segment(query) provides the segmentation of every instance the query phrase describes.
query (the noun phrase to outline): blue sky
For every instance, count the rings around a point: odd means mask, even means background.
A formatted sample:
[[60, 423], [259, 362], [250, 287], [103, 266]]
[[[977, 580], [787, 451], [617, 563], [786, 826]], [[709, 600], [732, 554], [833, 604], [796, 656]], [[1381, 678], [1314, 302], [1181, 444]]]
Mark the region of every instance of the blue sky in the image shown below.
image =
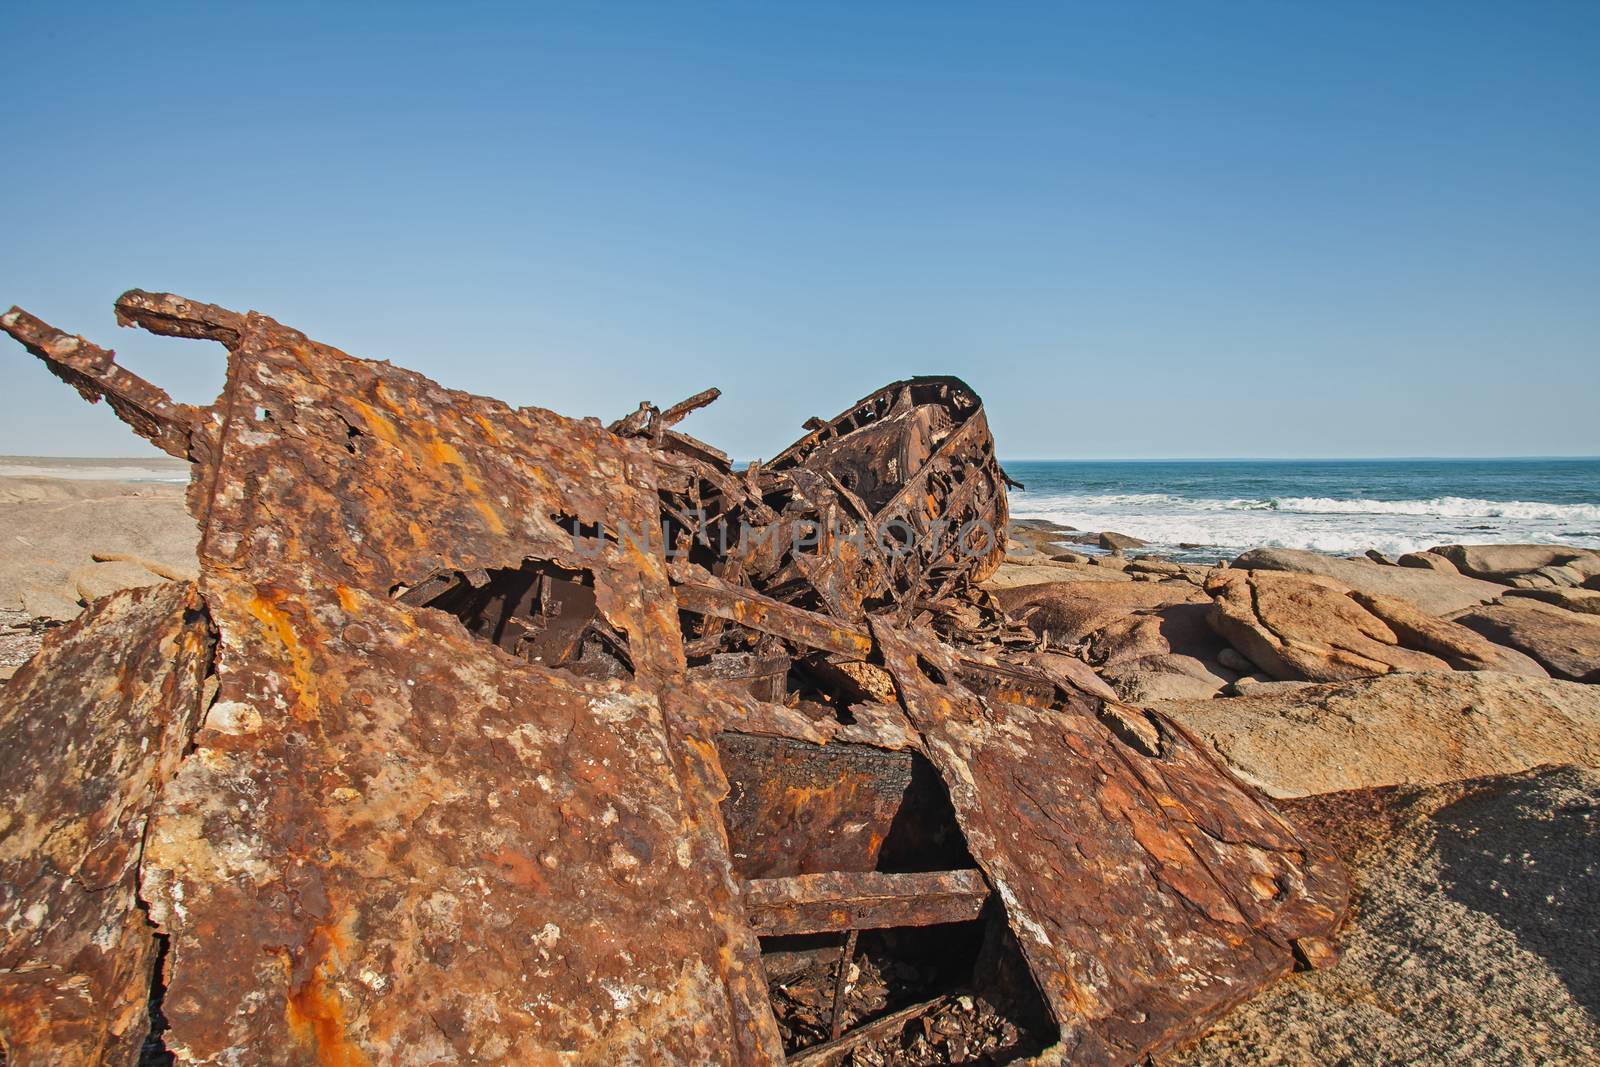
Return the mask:
[[[222, 380], [221, 348], [115, 328], [110, 302], [133, 286], [263, 311], [357, 355], [396, 360], [457, 387], [578, 415], [620, 416], [646, 397], [666, 405], [713, 383], [725, 397], [683, 426], [744, 458], [775, 455], [809, 415], [830, 416], [886, 381], [914, 373], [959, 373], [984, 394], [1003, 457], [1597, 455], [1600, 433], [1600, 3], [1245, 3], [453, 5], [7, 5], [0, 298], [101, 343], [185, 401], [209, 401]], [[0, 338], [0, 453], [138, 455], [144, 447], [102, 406], [91, 410], [11, 341]]]

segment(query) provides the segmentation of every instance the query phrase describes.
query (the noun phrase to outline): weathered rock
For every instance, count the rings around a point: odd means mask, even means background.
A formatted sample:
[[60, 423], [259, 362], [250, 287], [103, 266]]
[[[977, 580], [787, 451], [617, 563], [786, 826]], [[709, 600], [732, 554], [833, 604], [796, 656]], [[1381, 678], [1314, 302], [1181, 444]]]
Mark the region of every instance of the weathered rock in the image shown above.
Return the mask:
[[1227, 700], [1162, 703], [1156, 709], [1181, 722], [1212, 745], [1238, 776], [1277, 798], [1401, 784], [1424, 784], [1519, 771], [1547, 763], [1563, 762], [1600, 767], [1600, 690], [1568, 682], [1483, 672], [1401, 674], [1307, 687], [1296, 691], [1245, 695]]
[[1440, 615], [1494, 599], [1503, 594], [1503, 587], [1473, 578], [1449, 575], [1413, 567], [1384, 567], [1368, 562], [1348, 561], [1310, 551], [1274, 548], [1249, 550], [1234, 561], [1233, 567], [1251, 570], [1285, 571], [1331, 577], [1354, 589], [1408, 600], [1429, 614]]
[[1051, 561], [1057, 563], [1072, 564], [1076, 564], [1080, 565], [1088, 562], [1089, 557], [1078, 553], [1068, 552], [1059, 552], [1050, 557]]
[[1049, 563], [1053, 555], [1061, 551], [1060, 547], [1039, 536], [1028, 536], [1028, 531], [1017, 531], [1023, 536], [1014, 536], [1006, 543], [1005, 562], [1021, 565]]
[[1557, 589], [1581, 586], [1586, 576], [1578, 570], [1569, 566], [1552, 565], [1515, 575], [1507, 580], [1507, 584], [1516, 588], [1539, 589]]
[[1316, 575], [1230, 569], [1212, 573], [1204, 588], [1217, 599], [1207, 619], [1213, 628], [1239, 652], [1275, 679], [1326, 681], [1363, 677], [1398, 670], [1412, 671], [1449, 670], [1451, 665], [1439, 657], [1403, 647], [1393, 629], [1349, 598], [1349, 589], [1337, 581]]
[[1212, 698], [1232, 683], [1236, 675], [1212, 661], [1186, 655], [1157, 653], [1139, 658], [1122, 660], [1101, 669], [1103, 676], [1114, 685], [1121, 699], [1133, 704], [1144, 705], [1163, 700], [1202, 700]]
[[[1207, 622], [1211, 606], [1204, 602], [1183, 601], [1139, 610], [1104, 624], [1089, 636], [1087, 642], [1089, 660], [1098, 665], [1109, 665], [1154, 655], [1176, 654], [1208, 660], [1215, 670], [1221, 670], [1216, 658], [1226, 646]], [[1185, 586], [1200, 592], [1188, 583], [1167, 582], [1157, 587]]]
[[30, 618], [39, 618], [62, 622], [76, 618], [83, 608], [76, 600], [65, 595], [63, 591], [51, 588], [23, 587], [18, 594], [23, 613]]
[[1179, 604], [1206, 604], [1209, 598], [1188, 583], [1141, 583], [1074, 580], [997, 591], [997, 596], [1007, 613], [1024, 622], [1037, 633], [1049, 633], [1055, 643], [1066, 644], [1082, 641], [1108, 624], [1142, 609], [1161, 608]]
[[1130, 581], [1128, 576], [1115, 569], [1096, 566], [1054, 563], [1042, 564], [1019, 564], [1005, 562], [981, 584], [983, 588], [997, 593], [1006, 590], [1057, 583], [1084, 582], [1126, 583]]
[[1120, 698], [1136, 703], [1157, 699], [1213, 695], [1235, 676], [1215, 663], [1215, 656], [1225, 647], [1204, 622], [1210, 600], [1192, 584], [1179, 581], [1145, 581], [1120, 583], [1082, 582], [1032, 586], [1000, 592], [999, 598], [1009, 614], [1022, 620], [1057, 647], [1081, 645], [1084, 654], [1115, 686]]
[[39, 651], [45, 631], [50, 627], [14, 609], [0, 608], [0, 682], [9, 678]]
[[1375, 549], [1368, 549], [1364, 554], [1365, 558], [1373, 562], [1383, 566], [1393, 566], [1397, 565], [1396, 561]]
[[1506, 584], [1518, 576], [1544, 568], [1575, 563], [1585, 575], [1600, 573], [1600, 555], [1591, 550], [1571, 546], [1547, 544], [1513, 544], [1469, 545], [1454, 544], [1437, 546], [1429, 551], [1449, 559], [1462, 574]]
[[102, 551], [93, 551], [90, 558], [98, 563], [123, 562], [135, 564], [166, 580], [184, 582], [197, 582], [200, 576], [197, 563], [188, 561], [175, 563], [149, 559], [138, 555], [120, 552]]
[[1197, 1044], [1163, 1062], [1188, 1067], [1262, 1067], [1290, 1064], [1593, 1064], [1600, 1039], [1600, 883], [1594, 857], [1600, 854], [1600, 777], [1590, 771], [1548, 767], [1525, 775], [1420, 788], [1345, 793], [1284, 803], [1290, 817], [1333, 838], [1355, 873], [1357, 901], [1340, 962], [1331, 969], [1295, 975], [1228, 1015]]
[[1041, 518], [1019, 518], [1013, 520], [1010, 525], [1013, 531], [1023, 531], [1048, 535], [1077, 532], [1077, 528], [1072, 526]]
[[1407, 602], [1396, 598], [1353, 591], [1352, 598], [1391, 627], [1403, 645], [1440, 657], [1456, 670], [1472, 671], [1491, 670], [1533, 677], [1548, 677], [1548, 673], [1527, 655], [1489, 640], [1461, 625], [1426, 614]]
[[140, 588], [161, 583], [166, 579], [138, 563], [122, 560], [91, 563], [74, 569], [68, 576], [68, 585], [85, 604], [122, 589]]
[[1219, 653], [1217, 658], [1220, 665], [1229, 669], [1240, 672], [1252, 672], [1256, 669], [1254, 665], [1235, 649], [1230, 646], [1222, 649]]
[[1182, 565], [1169, 560], [1152, 557], [1137, 557], [1128, 563], [1125, 569], [1128, 572], [1154, 574], [1152, 575], [1171, 577], [1181, 576], [1185, 573], [1185, 569]]
[[1100, 547], [1110, 550], [1123, 550], [1134, 548], [1144, 547], [1150, 543], [1134, 536], [1109, 531], [1099, 533], [1098, 542]]
[[1581, 588], [1566, 588], [1562, 589], [1507, 589], [1506, 598], [1526, 598], [1578, 613], [1600, 615], [1600, 590]]
[[1425, 551], [1418, 553], [1407, 553], [1400, 556], [1397, 561], [1398, 566], [1422, 569], [1428, 569], [1447, 574], [1455, 575], [1460, 573], [1456, 567], [1448, 558], [1430, 551]]
[[1240, 677], [1224, 689], [1224, 695], [1231, 696], [1276, 694], [1293, 692], [1309, 687], [1321, 684], [1307, 681], [1283, 681], [1273, 680], [1262, 674], [1248, 674]]
[[[26, 599], [30, 616], [69, 620], [81, 612], [80, 595], [69, 576], [80, 566], [95, 571], [94, 558], [133, 557], [170, 570], [170, 576], [192, 580], [196, 575], [195, 547], [198, 533], [195, 521], [184, 511], [184, 491], [181, 485], [0, 476], [0, 598], [0, 608], [17, 608]], [[101, 582], [97, 577], [90, 580], [96, 597], [122, 587], [114, 582]]]
[[1588, 576], [1582, 569], [1573, 565], [1555, 565], [1538, 569], [1535, 574], [1549, 578], [1557, 588], [1572, 588], [1581, 587]]
[[1073, 528], [1058, 526], [1045, 520], [1014, 520], [1008, 528], [1007, 556], [1025, 557], [1036, 554], [1046, 559], [1051, 555], [1061, 552], [1067, 536]]
[[1600, 681], [1600, 617], [1569, 611], [1517, 596], [1504, 602], [1465, 610], [1451, 615], [1450, 619], [1498, 643], [1526, 653], [1556, 677], [1587, 682]]

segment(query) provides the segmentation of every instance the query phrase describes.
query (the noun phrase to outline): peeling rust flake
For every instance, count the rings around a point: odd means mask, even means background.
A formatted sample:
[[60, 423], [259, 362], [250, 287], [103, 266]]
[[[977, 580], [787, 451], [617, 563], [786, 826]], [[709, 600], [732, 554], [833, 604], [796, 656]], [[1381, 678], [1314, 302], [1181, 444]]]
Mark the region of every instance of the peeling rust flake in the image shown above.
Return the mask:
[[[200, 527], [200, 580], [107, 597], [55, 636], [1, 692], [0, 1031], [8, 1063], [130, 1062], [148, 1033], [181, 1064], [764, 1064], [832, 1061], [978, 995], [993, 1013], [991, 1058], [1124, 1065], [1172, 1046], [1300, 961], [1329, 962], [1349, 893], [1336, 858], [1292, 828], [1180, 728], [1037, 656], [1039, 640], [976, 586], [1004, 557], [1007, 485], [978, 395], [957, 378], [923, 377], [892, 383], [806, 433], [769, 463], [742, 467], [677, 427], [720, 394], [707, 388], [663, 409], [648, 401], [609, 425], [450, 390], [406, 369], [349, 356], [261, 315], [135, 289], [117, 301], [118, 322], [227, 349], [228, 379], [215, 404], [193, 408], [117, 365], [113, 354], [13, 308], [0, 325], [91, 401], [105, 400], [139, 434], [193, 465], [188, 504]], [[152, 1033], [146, 1007], [158, 1001], [165, 1026]], [[863, 972], [889, 983], [868, 997]]]

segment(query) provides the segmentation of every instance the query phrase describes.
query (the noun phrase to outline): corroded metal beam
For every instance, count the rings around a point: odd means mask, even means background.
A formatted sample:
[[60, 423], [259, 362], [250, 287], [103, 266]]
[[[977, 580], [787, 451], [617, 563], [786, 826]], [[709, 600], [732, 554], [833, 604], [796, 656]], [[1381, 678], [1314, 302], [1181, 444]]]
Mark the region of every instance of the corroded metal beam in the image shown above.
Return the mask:
[[975, 920], [991, 892], [978, 869], [954, 871], [905, 873], [861, 872], [831, 872], [745, 881], [741, 901], [752, 927], [761, 935], [785, 935], [897, 927], [917, 927]]

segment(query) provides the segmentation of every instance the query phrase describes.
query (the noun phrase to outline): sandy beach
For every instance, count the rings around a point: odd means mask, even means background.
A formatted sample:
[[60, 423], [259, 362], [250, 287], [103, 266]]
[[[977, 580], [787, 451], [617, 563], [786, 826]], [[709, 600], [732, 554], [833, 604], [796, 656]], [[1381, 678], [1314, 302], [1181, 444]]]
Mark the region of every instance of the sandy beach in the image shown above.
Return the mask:
[[86, 459], [0, 456], [0, 677], [7, 677], [38, 648], [39, 624], [72, 619], [80, 613], [83, 603], [118, 589], [195, 575], [196, 526], [183, 507], [189, 464], [163, 457], [144, 459]]

